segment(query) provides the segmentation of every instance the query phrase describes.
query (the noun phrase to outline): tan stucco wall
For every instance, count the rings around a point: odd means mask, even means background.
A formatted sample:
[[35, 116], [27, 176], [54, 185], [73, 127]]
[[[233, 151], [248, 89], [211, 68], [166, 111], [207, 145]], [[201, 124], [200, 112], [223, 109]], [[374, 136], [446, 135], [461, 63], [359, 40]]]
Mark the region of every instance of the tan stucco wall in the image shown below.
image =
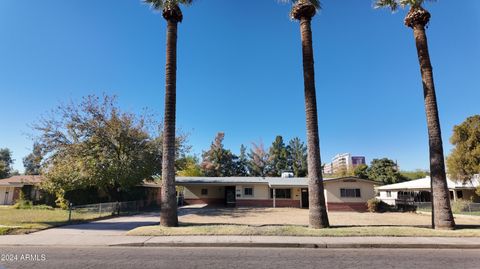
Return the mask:
[[[246, 199], [269, 199], [269, 190], [268, 185], [264, 184], [265, 185], [237, 185], [236, 187], [236, 191], [237, 197], [235, 198], [239, 200]], [[253, 188], [253, 196], [245, 196], [244, 193], [244, 188]]]
[[301, 198], [301, 188], [292, 188], [292, 199], [295, 200], [300, 200]]
[[[186, 186], [184, 192], [184, 198], [187, 199], [210, 198], [224, 198], [225, 196], [225, 187], [221, 186]], [[201, 195], [201, 190], [206, 188], [207, 190], [208, 188], [208, 195]]]
[[[339, 203], [343, 202], [352, 203], [365, 202], [370, 199], [375, 197], [374, 184], [368, 182], [360, 181], [350, 182], [337, 181], [333, 182], [325, 182], [325, 191], [327, 202], [334, 203]], [[250, 199], [265, 200], [270, 199], [270, 188], [265, 184], [245, 184], [236, 186], [236, 200], [246, 200]], [[190, 186], [185, 186], [184, 194], [186, 199], [213, 198], [219, 198], [223, 199], [225, 196], [225, 187], [221, 186], [206, 186], [192, 185]], [[361, 198], [347, 197], [340, 197], [340, 188], [350, 188], [348, 189], [359, 188], [361, 191]], [[292, 188], [284, 187], [290, 189], [291, 189], [291, 200], [301, 200], [301, 188]], [[244, 187], [249, 187], [253, 188], [253, 196], [244, 196]], [[201, 189], [206, 188], [208, 189], [208, 195], [201, 195]]]
[[[339, 203], [343, 202], [352, 203], [366, 202], [370, 199], [375, 197], [374, 187], [373, 183], [362, 181], [358, 181], [353, 182], [349, 181], [348, 182], [340, 181], [326, 182], [324, 186], [325, 186], [326, 200], [330, 203]], [[341, 188], [352, 189], [360, 189], [361, 197], [341, 197], [340, 190]]]
[[[270, 199], [270, 188], [265, 184], [247, 184], [243, 185], [236, 185], [236, 200], [261, 199]], [[221, 186], [190, 186], [185, 186], [184, 193], [185, 200], [186, 199], [211, 198], [225, 198], [225, 187]], [[292, 200], [301, 200], [301, 188], [286, 188], [291, 190]], [[253, 196], [244, 196], [244, 188], [253, 188]], [[208, 189], [208, 195], [201, 195], [201, 189], [205, 189], [204, 188]]]

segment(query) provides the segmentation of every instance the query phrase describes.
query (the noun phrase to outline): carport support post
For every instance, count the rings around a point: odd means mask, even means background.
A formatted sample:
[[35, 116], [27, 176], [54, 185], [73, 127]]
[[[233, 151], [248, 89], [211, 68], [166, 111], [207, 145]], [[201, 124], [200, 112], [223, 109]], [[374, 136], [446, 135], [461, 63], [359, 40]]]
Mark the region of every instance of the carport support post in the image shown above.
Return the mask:
[[277, 207], [276, 206], [276, 190], [277, 189], [273, 188], [273, 208]]

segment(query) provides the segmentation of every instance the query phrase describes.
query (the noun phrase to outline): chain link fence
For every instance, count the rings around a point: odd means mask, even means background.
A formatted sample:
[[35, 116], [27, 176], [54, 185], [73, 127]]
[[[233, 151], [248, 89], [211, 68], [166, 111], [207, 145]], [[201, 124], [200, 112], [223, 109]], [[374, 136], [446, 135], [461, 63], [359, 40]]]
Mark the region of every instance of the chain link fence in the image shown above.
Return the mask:
[[[453, 213], [460, 214], [464, 213], [471, 214], [480, 215], [480, 203], [475, 203], [468, 201], [462, 200], [464, 201], [458, 200], [460, 201], [452, 201], [451, 204]], [[415, 206], [417, 211], [431, 212], [432, 208], [432, 206], [431, 202], [416, 202], [412, 204]]]
[[141, 211], [145, 206], [145, 201], [128, 201], [126, 202], [116, 202], [102, 203], [83, 205], [74, 206], [70, 206], [69, 210], [69, 214], [68, 218], [69, 222], [90, 219], [106, 217], [111, 216], [117, 216], [124, 215], [135, 214]]

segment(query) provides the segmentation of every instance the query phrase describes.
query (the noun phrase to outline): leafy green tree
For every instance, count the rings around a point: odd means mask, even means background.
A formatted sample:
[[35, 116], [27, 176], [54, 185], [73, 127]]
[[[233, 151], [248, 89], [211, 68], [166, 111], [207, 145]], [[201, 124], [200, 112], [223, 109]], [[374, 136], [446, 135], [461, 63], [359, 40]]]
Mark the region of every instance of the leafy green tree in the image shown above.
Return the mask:
[[181, 169], [178, 169], [177, 175], [180, 176], [188, 176], [193, 177], [204, 176], [200, 164], [199, 166], [199, 161], [197, 157], [193, 156], [188, 156], [180, 160], [181, 164], [181, 166], [180, 164]]
[[307, 176], [307, 148], [303, 142], [297, 137], [296, 137], [289, 141], [287, 148], [287, 159], [288, 167], [290, 167], [293, 172], [295, 177], [303, 177]]
[[430, 176], [429, 175], [428, 171], [426, 171], [418, 169], [419, 170], [411, 171], [401, 171], [400, 173], [405, 180], [414, 180], [424, 178], [428, 176]]
[[7, 148], [3, 148], [1, 149], [0, 150], [0, 179], [7, 178], [11, 176], [12, 170], [12, 165], [14, 161], [12, 158], [12, 152]]
[[480, 114], [467, 118], [464, 122], [459, 125], [454, 126], [453, 134], [450, 141], [454, 147], [451, 152], [451, 153], [447, 158], [447, 162], [448, 172], [452, 178], [463, 181], [468, 181], [476, 174], [480, 174]]
[[153, 9], [162, 11], [162, 16], [167, 22], [166, 68], [165, 112], [164, 119], [164, 132], [162, 170], [161, 208], [160, 226], [173, 227], [178, 226], [178, 219], [175, 183], [175, 150], [176, 98], [177, 43], [177, 29], [178, 23], [183, 21], [183, 15], [179, 6], [180, 4], [187, 5], [191, 4], [193, 0], [144, 0], [144, 2], [150, 5]]
[[309, 226], [313, 228], [322, 228], [329, 227], [329, 223], [324, 192], [323, 178], [321, 166], [320, 147], [318, 129], [318, 121], [316, 95], [312, 38], [311, 21], [317, 10], [320, 9], [320, 0], [289, 0], [293, 5], [291, 12], [290, 11], [291, 18], [300, 22], [303, 60], [304, 86], [305, 102], [307, 137], [308, 159], [309, 193]]
[[42, 147], [39, 143], [35, 142], [33, 146], [33, 148], [32, 152], [23, 159], [23, 162], [25, 170], [25, 174], [28, 175], [39, 175], [43, 157]]
[[[185, 133], [181, 130], [176, 130], [175, 147], [176, 148], [175, 155], [175, 167], [176, 171], [184, 170], [189, 160], [187, 160], [193, 156], [188, 155], [191, 151], [192, 147], [188, 142], [189, 133]], [[162, 126], [159, 126], [160, 135], [155, 138], [153, 142], [155, 144], [154, 148], [158, 150], [157, 156], [161, 157], [158, 161], [161, 165], [163, 156], [163, 130]], [[161, 176], [161, 171], [159, 173]]]
[[402, 181], [402, 177], [398, 170], [397, 165], [394, 161], [387, 158], [380, 159], [373, 159], [370, 165], [367, 170], [368, 178], [372, 180], [381, 182], [385, 184], [389, 184], [398, 183]]
[[354, 176], [358, 177], [362, 179], [367, 179], [369, 178], [368, 173], [368, 166], [365, 164], [361, 164], [356, 167], [355, 168], [353, 171]]
[[248, 154], [249, 160], [249, 166], [248, 164], [250, 175], [253, 176], [263, 176], [261, 177], [267, 176], [268, 172], [268, 162], [269, 158], [268, 154], [265, 150], [262, 142], [261, 142], [257, 144], [256, 143], [252, 143], [252, 148], [250, 149], [250, 153]]
[[219, 132], [212, 143], [210, 149], [202, 154], [203, 159], [201, 164], [202, 170], [205, 176], [216, 177], [224, 177], [233, 176], [236, 171], [236, 167], [235, 163], [237, 157], [229, 150], [225, 149], [223, 144], [224, 136], [224, 132]]
[[286, 171], [288, 169], [287, 162], [287, 150], [284, 143], [283, 138], [282, 136], [276, 136], [276, 137], [269, 150], [269, 176], [274, 176], [272, 177], [278, 176], [276, 177], [281, 176], [282, 172]]
[[120, 191], [127, 191], [153, 175], [159, 173], [161, 157], [146, 123], [151, 121], [142, 116], [138, 117], [131, 113], [121, 112], [115, 105], [115, 98], [106, 96], [102, 100], [94, 96], [88, 96], [79, 104], [72, 103], [61, 105], [51, 113], [51, 118], [44, 118], [38, 123], [34, 125], [34, 129], [40, 133], [38, 140], [38, 147], [42, 148], [45, 155], [43, 170], [46, 181], [43, 187], [53, 193], [61, 194], [73, 190], [94, 187], [101, 189], [110, 195], [111, 199], [119, 200]]
[[246, 151], [247, 150], [245, 146], [242, 144], [240, 148], [240, 154], [236, 162], [236, 169], [235, 176], [247, 176], [249, 175], [248, 168], [248, 157]]
[[455, 222], [452, 213], [445, 169], [445, 165], [440, 123], [434, 83], [432, 66], [431, 64], [425, 27], [428, 25], [431, 16], [429, 12], [421, 6], [428, 0], [375, 0], [376, 8], [389, 7], [393, 12], [399, 7], [411, 7], [403, 23], [408, 27], [412, 28], [416, 45], [422, 80], [426, 116], [429, 141], [432, 206], [432, 227], [436, 229], [455, 229]]

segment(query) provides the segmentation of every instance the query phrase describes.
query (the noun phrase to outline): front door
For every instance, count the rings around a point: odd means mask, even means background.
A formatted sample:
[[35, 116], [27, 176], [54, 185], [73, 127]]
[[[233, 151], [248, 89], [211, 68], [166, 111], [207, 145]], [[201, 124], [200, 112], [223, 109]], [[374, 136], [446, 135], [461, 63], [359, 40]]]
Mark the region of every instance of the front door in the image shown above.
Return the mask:
[[227, 207], [235, 207], [236, 203], [236, 187], [234, 186], [226, 186], [225, 189], [225, 203]]
[[308, 208], [309, 206], [309, 200], [308, 193], [308, 189], [301, 189], [302, 208]]

